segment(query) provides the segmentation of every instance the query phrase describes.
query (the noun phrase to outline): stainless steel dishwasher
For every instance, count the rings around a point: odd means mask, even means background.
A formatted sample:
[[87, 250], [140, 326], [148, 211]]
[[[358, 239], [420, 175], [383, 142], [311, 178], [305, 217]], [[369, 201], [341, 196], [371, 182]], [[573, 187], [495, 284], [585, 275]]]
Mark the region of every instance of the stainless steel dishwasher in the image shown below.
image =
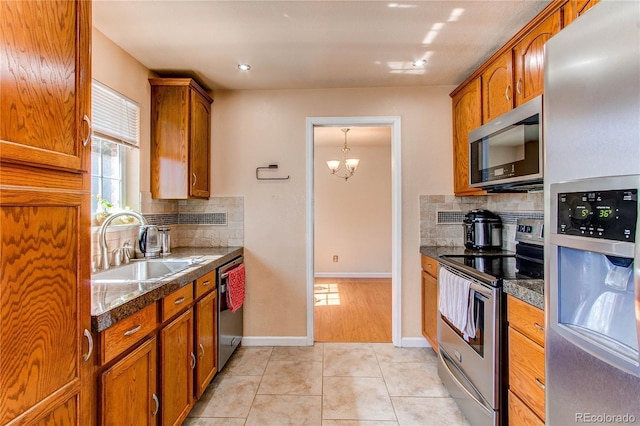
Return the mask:
[[234, 312], [229, 309], [227, 305], [228, 276], [230, 271], [235, 268], [244, 263], [244, 257], [240, 256], [218, 268], [217, 272], [219, 297], [218, 298], [218, 371], [221, 371], [225, 364], [241, 342], [243, 334], [243, 306]]

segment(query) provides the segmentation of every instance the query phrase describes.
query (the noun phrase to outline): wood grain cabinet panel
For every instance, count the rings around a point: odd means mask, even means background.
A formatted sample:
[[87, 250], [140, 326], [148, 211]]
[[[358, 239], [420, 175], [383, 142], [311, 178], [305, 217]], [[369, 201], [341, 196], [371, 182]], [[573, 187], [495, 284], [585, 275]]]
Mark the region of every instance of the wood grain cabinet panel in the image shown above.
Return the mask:
[[196, 398], [200, 398], [217, 372], [217, 309], [217, 290], [209, 293], [196, 303], [195, 310], [195, 349], [197, 353], [197, 359], [195, 377], [195, 388]]
[[560, 31], [560, 24], [561, 12], [558, 10], [533, 29], [516, 44], [513, 50], [513, 54], [515, 63], [515, 100], [516, 106], [520, 105], [543, 93], [544, 69], [544, 44], [553, 36]]
[[89, 1], [66, 1], [62, 0], [22, 1], [1, 0], [0, 5], [0, 53], [1, 57], [0, 102], [0, 143], [1, 161], [75, 171], [87, 171], [90, 166], [90, 151], [83, 146], [83, 140], [88, 141], [90, 134], [90, 61], [89, 48], [91, 28], [90, 16], [91, 6]]
[[516, 426], [544, 426], [545, 423], [541, 420], [516, 396], [510, 391], [508, 391], [508, 413], [509, 425]]
[[154, 303], [126, 318], [100, 333], [100, 352], [101, 364], [103, 365], [111, 361], [121, 354], [132, 347], [156, 329], [157, 323], [157, 305]]
[[568, 25], [587, 11], [600, 1], [598, 0], [570, 0], [563, 6], [563, 28]]
[[469, 186], [469, 145], [468, 136], [469, 132], [480, 126], [482, 122], [481, 85], [480, 78], [476, 78], [453, 96], [452, 101], [453, 143], [454, 194], [459, 195], [482, 194], [485, 192]]
[[509, 50], [496, 59], [486, 68], [481, 77], [482, 85], [482, 109], [483, 123], [486, 123], [511, 110], [514, 104], [513, 95], [513, 81], [512, 52]]
[[530, 339], [542, 347], [544, 347], [544, 329], [545, 323], [544, 316], [544, 312], [540, 309], [516, 298], [508, 294], [507, 315], [509, 326], [517, 330]]
[[193, 382], [196, 359], [193, 346], [194, 326], [194, 319], [193, 308], [188, 310], [160, 330], [160, 348], [161, 361], [160, 370], [161, 392], [160, 398], [161, 406], [161, 424], [166, 426], [182, 424], [194, 404], [194, 389]]
[[438, 292], [437, 278], [423, 270], [422, 273], [422, 333], [436, 353], [438, 351], [437, 328], [438, 304], [437, 300]]
[[158, 199], [208, 199], [210, 195], [210, 148], [211, 126], [210, 119], [212, 98], [191, 78], [154, 78], [149, 80], [151, 85], [151, 187], [152, 197]]
[[100, 376], [100, 394], [101, 402], [100, 425], [131, 425], [148, 426], [155, 425], [159, 408], [159, 400], [157, 394], [156, 364], [157, 360], [156, 338], [150, 338], [141, 345], [105, 371]]
[[514, 329], [509, 328], [509, 389], [517, 396], [539, 417], [544, 420], [545, 414], [545, 386], [544, 349], [530, 340]]

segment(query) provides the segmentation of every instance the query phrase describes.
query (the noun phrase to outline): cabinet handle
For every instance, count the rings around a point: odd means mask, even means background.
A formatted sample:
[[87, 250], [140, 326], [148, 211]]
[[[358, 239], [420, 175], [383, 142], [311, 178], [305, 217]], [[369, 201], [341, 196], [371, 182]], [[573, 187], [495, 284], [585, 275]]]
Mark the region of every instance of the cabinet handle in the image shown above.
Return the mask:
[[210, 280], [207, 280], [203, 282], [202, 285], [203, 286], [208, 286], [210, 284]]
[[84, 138], [82, 142], [85, 147], [89, 144], [91, 138], [92, 128], [91, 121], [87, 115], [85, 114], [83, 118], [83, 122], [86, 122], [88, 125], [87, 129], [88, 129], [86, 137]]
[[129, 331], [124, 332], [124, 336], [130, 336], [134, 334], [140, 330], [141, 328], [141, 324], [138, 324], [137, 326], [132, 329], [128, 330]]
[[194, 173], [192, 173], [193, 180], [192, 185], [193, 186], [195, 186], [197, 181], [197, 175]]
[[538, 329], [539, 330], [544, 332], [544, 327], [536, 322], [535, 324], [534, 322], [534, 327]]
[[510, 91], [511, 93], [511, 87], [509, 83], [505, 91], [505, 97], [508, 102], [512, 101], [511, 100]]
[[178, 305], [182, 303], [183, 301], [184, 303], [185, 297], [181, 297], [177, 299], [174, 302], [175, 305]]
[[205, 350], [203, 345], [201, 344], [199, 344], [200, 352], [201, 350], [200, 354], [200, 358], [201, 360], [204, 356]]
[[156, 416], [159, 410], [159, 405], [160, 405], [158, 397], [154, 392], [152, 395], [153, 400], [155, 403], [155, 408], [152, 413], [153, 416]]
[[88, 352], [84, 355], [83, 356], [84, 362], [88, 361], [92, 354], [93, 350], [93, 341], [92, 334], [88, 331], [90, 330], [85, 329], [84, 332], [84, 336], [87, 338], [88, 342]]
[[519, 78], [516, 85], [516, 91], [518, 94], [522, 94], [521, 86], [522, 84], [522, 78]]
[[194, 369], [196, 364], [196, 357], [194, 353], [192, 351], [190, 354], [192, 359], [191, 368]]
[[538, 377], [535, 377], [535, 381], [538, 386], [543, 390], [547, 389], [546, 388], [545, 384], [544, 384], [540, 381]]

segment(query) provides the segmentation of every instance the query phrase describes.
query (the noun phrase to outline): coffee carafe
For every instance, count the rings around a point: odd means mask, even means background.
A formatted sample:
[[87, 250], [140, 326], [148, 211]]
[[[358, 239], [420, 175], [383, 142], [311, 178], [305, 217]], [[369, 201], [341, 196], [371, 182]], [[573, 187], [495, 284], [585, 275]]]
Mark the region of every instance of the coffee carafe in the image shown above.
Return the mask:
[[161, 244], [158, 229], [156, 225], [142, 225], [139, 229], [138, 240], [136, 257], [143, 258], [156, 258], [160, 256], [161, 250]]

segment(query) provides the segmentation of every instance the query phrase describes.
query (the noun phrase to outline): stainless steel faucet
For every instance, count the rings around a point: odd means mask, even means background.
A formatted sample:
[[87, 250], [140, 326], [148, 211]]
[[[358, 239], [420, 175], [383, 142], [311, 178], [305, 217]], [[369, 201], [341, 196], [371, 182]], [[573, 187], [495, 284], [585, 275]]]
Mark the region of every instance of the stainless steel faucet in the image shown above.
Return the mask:
[[100, 265], [103, 270], [108, 270], [110, 267], [109, 255], [108, 248], [106, 240], [106, 228], [115, 218], [123, 216], [131, 216], [136, 218], [140, 223], [140, 225], [146, 225], [148, 224], [146, 220], [142, 214], [132, 211], [120, 211], [112, 214], [105, 219], [100, 228], [99, 233], [99, 241], [100, 253], [101, 265]]

